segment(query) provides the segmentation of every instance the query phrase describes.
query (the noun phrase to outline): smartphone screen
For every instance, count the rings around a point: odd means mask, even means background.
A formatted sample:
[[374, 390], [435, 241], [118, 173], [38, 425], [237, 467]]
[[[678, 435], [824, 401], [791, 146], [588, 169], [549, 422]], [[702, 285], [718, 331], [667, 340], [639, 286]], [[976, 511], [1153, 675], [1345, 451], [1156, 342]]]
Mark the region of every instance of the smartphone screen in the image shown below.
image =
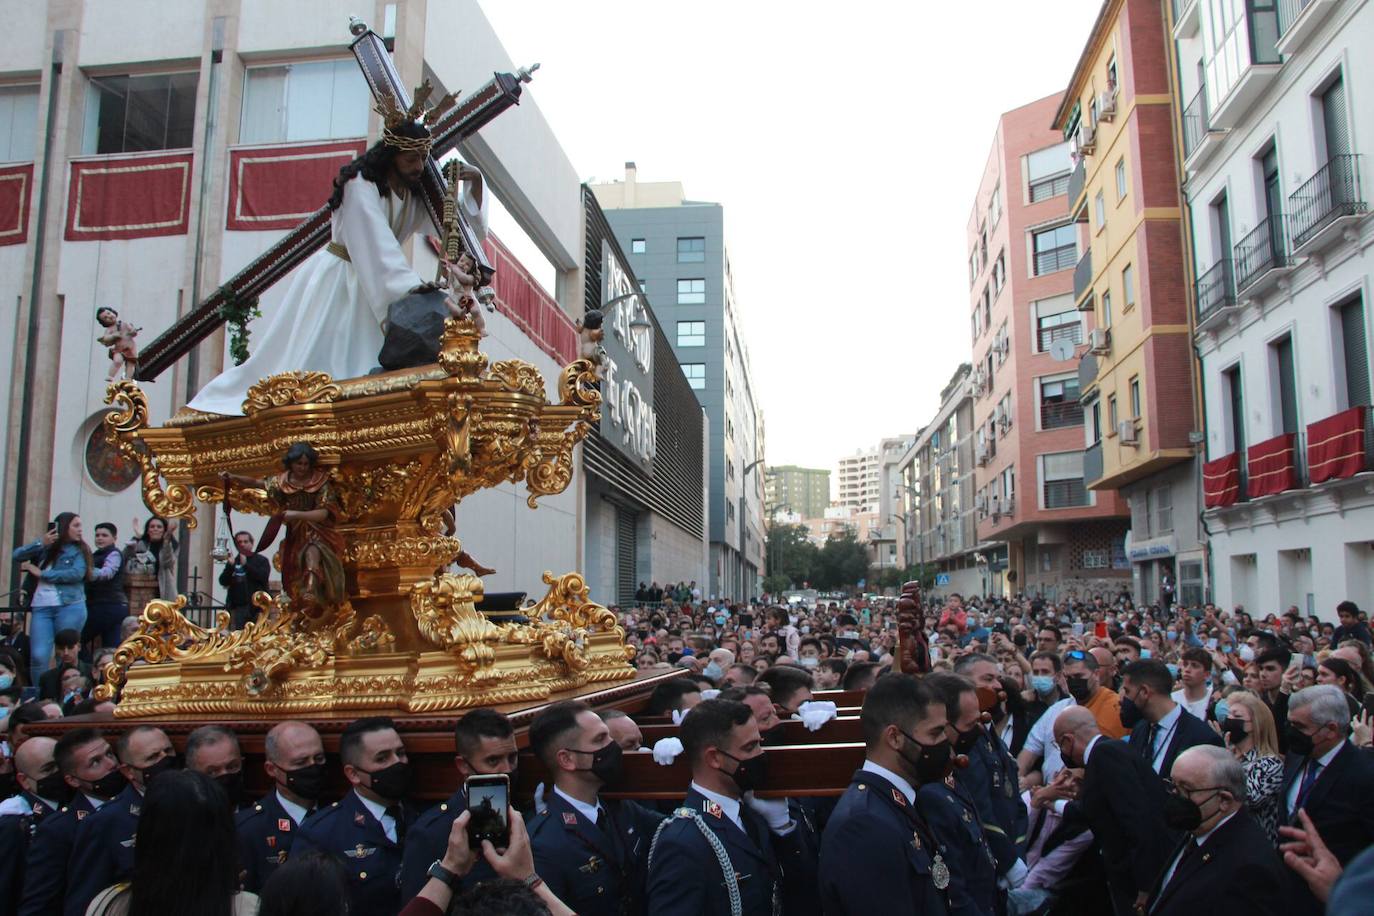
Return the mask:
[[1108, 634], [1107, 629], [1107, 625], [1105, 621], [1097, 621], [1095, 624], [1094, 635], [1098, 638], [1106, 638]]
[[479, 849], [482, 840], [490, 840], [498, 849], [509, 844], [509, 777], [504, 774], [471, 776], [465, 782], [470, 817], [467, 829], [472, 848]]

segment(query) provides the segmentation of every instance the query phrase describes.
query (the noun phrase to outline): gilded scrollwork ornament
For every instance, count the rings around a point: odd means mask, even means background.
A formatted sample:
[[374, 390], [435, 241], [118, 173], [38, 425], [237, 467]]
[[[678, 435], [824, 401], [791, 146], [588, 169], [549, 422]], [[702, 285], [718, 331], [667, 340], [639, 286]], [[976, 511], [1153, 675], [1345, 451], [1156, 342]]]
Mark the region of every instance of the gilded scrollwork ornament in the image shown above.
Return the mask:
[[475, 609], [475, 604], [483, 594], [483, 583], [476, 576], [445, 573], [412, 586], [409, 593], [412, 612], [422, 637], [434, 645], [450, 653], [470, 670], [490, 665], [495, 657], [494, 647], [502, 642], [502, 630]]
[[332, 402], [340, 396], [341, 390], [328, 373], [316, 371], [293, 371], [270, 376], [249, 387], [243, 406], [244, 414], [251, 416], [260, 411], [273, 407]]
[[104, 402], [115, 407], [105, 416], [104, 421], [117, 448], [123, 456], [139, 465], [144, 503], [154, 513], [164, 518], [183, 518], [187, 528], [195, 528], [197, 524], [191, 488], [181, 483], [171, 483], [163, 487], [159, 460], [137, 441], [137, 435], [148, 425], [148, 404], [146, 395], [133, 381], [124, 380], [110, 384]]

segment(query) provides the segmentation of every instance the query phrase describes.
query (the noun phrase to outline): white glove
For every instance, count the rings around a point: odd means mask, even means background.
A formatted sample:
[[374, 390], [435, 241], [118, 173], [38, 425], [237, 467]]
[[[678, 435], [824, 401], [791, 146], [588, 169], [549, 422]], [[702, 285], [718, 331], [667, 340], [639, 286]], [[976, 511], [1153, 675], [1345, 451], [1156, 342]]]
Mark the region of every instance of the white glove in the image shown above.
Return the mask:
[[656, 742], [652, 750], [653, 757], [656, 763], [664, 766], [671, 765], [677, 756], [683, 752], [684, 747], [680, 739], [676, 737], [665, 737]]
[[540, 811], [544, 809], [544, 798], [546, 790], [546, 784], [542, 782], [537, 784], [534, 794], [534, 805], [535, 811]]
[[690, 707], [689, 709], [677, 710], [672, 710], [670, 714], [671, 719], [674, 725], [680, 726], [682, 722], [690, 711]]
[[807, 729], [813, 732], [817, 731], [826, 723], [837, 717], [838, 713], [836, 703], [829, 701], [809, 701], [802, 704], [799, 708], [797, 717], [802, 721]]
[[705, 689], [700, 692], [703, 700], [709, 700], [717, 698], [721, 692], [719, 689]]
[[749, 807], [764, 818], [772, 832], [779, 833], [783, 832], [792, 824], [788, 808], [787, 798], [769, 799], [757, 799], [752, 791], [744, 795], [744, 799]]

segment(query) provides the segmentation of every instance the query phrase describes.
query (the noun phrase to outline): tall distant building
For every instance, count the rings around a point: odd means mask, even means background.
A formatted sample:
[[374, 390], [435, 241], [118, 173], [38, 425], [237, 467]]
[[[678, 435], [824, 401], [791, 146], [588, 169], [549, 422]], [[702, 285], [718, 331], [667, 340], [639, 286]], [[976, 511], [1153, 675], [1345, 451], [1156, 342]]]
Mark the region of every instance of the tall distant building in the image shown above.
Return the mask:
[[1086, 351], [1094, 333], [1092, 318], [1075, 309], [1073, 268], [1078, 259], [1078, 230], [1066, 210], [1066, 192], [1072, 190], [1070, 144], [1049, 126], [1060, 98], [1054, 95], [1002, 114], [968, 223], [973, 417], [975, 477], [974, 508], [987, 588], [994, 593], [1025, 591], [1055, 598], [1073, 589], [1080, 594], [1115, 591], [1127, 576], [1125, 511], [1115, 491], [1085, 488], [1085, 410], [1080, 404], [1080, 374], [1075, 357]]
[[831, 472], [827, 469], [806, 468], [794, 465], [781, 465], [768, 468], [765, 478], [765, 505], [768, 518], [772, 518], [774, 513], [779, 510], [806, 518], [821, 518], [830, 502], [830, 480]]
[[718, 203], [686, 200], [681, 181], [638, 183], [635, 163], [627, 163], [624, 181], [589, 185], [664, 329], [686, 377], [707, 414], [710, 474], [708, 523], [710, 547], [709, 593], [739, 599], [760, 595], [764, 555], [764, 523], [763, 423], [753, 392], [747, 350], [739, 332], [738, 314], [724, 239], [724, 208]]

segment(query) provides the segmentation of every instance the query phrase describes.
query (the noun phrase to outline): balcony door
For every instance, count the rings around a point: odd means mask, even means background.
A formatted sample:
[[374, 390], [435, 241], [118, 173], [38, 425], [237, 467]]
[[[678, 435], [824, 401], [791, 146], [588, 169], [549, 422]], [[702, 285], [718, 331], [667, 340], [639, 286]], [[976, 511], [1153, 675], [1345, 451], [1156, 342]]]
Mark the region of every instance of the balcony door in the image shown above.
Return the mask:
[[1272, 144], [1261, 158], [1261, 168], [1263, 187], [1265, 215], [1268, 220], [1270, 252], [1275, 260], [1283, 254], [1282, 238], [1282, 223], [1283, 201], [1280, 180], [1277, 146]]
[[1348, 155], [1351, 151], [1349, 126], [1346, 117], [1345, 90], [1342, 77], [1338, 76], [1333, 82], [1321, 95], [1321, 102], [1323, 122], [1323, 132], [1328, 162], [1339, 156]]

